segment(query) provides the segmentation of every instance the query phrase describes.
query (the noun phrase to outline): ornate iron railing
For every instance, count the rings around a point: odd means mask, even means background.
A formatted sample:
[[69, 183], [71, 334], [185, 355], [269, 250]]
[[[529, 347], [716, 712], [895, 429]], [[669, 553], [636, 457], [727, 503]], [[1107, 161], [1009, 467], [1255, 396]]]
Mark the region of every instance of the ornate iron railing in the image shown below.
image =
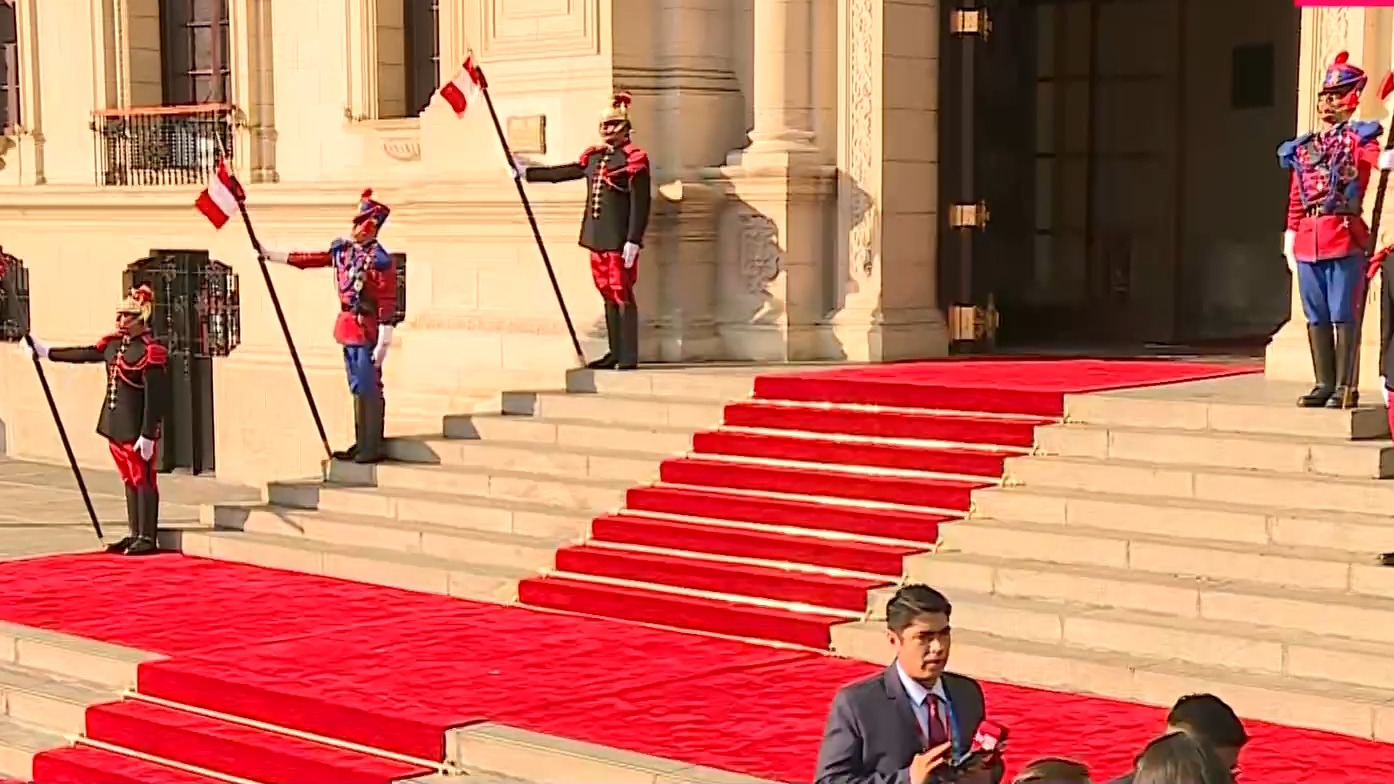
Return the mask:
[[27, 330], [29, 322], [29, 273], [22, 260], [0, 249], [0, 342], [18, 342]]
[[146, 186], [202, 184], [211, 177], [220, 157], [232, 157], [235, 110], [226, 104], [199, 104], [197, 105], [100, 110], [93, 113], [91, 128], [93, 132], [96, 179], [98, 186]]

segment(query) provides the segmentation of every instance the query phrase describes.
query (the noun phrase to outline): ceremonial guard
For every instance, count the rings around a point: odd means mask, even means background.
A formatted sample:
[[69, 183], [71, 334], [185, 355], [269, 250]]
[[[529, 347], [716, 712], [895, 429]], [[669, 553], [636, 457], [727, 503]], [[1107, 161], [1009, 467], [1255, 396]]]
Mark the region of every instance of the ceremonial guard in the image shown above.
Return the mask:
[[582, 221], [579, 244], [589, 250], [593, 280], [604, 301], [609, 352], [586, 366], [593, 369], [632, 370], [638, 366], [639, 342], [639, 317], [633, 291], [638, 273], [637, 264], [649, 218], [651, 202], [651, 176], [648, 155], [631, 140], [632, 125], [629, 117], [630, 95], [623, 91], [613, 97], [611, 106], [600, 118], [601, 143], [587, 148], [575, 162], [551, 166], [527, 166], [515, 161], [514, 175], [530, 182], [564, 182], [586, 178], [589, 184], [588, 205]]
[[106, 439], [125, 487], [129, 534], [106, 549], [135, 556], [157, 551], [159, 497], [155, 459], [169, 405], [168, 376], [168, 351], [148, 330], [153, 308], [153, 292], [147, 284], [135, 287], [117, 309], [116, 330], [90, 346], [51, 348], [31, 335], [32, 345], [25, 344], [26, 353], [39, 358], [68, 363], [106, 363], [107, 375], [106, 393], [96, 431]]
[[1356, 396], [1345, 394], [1358, 328], [1355, 322], [1357, 298], [1364, 296], [1369, 230], [1362, 216], [1363, 199], [1372, 169], [1394, 169], [1394, 152], [1380, 152], [1379, 141], [1383, 129], [1378, 122], [1352, 120], [1367, 80], [1366, 73], [1348, 61], [1348, 54], [1341, 52], [1327, 69], [1318, 98], [1323, 129], [1301, 135], [1278, 147], [1280, 165], [1292, 172], [1283, 251], [1293, 272], [1307, 324], [1316, 385], [1296, 402], [1301, 407], [1341, 406]]
[[322, 251], [292, 252], [263, 249], [265, 261], [287, 264], [298, 269], [333, 268], [341, 310], [335, 321], [333, 336], [342, 348], [348, 383], [354, 402], [356, 442], [350, 448], [333, 454], [336, 459], [368, 464], [380, 462], [384, 457], [385, 404], [382, 370], [391, 342], [396, 320], [397, 301], [396, 266], [389, 253], [379, 242], [378, 234], [390, 215], [390, 208], [373, 199], [371, 188], [363, 192], [349, 239], [338, 238]]

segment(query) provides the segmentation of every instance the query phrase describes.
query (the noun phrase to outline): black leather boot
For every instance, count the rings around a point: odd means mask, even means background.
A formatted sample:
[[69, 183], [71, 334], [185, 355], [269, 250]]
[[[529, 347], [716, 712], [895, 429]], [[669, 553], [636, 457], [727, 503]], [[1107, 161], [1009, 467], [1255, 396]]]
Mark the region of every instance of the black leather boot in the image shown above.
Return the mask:
[[609, 349], [604, 356], [587, 364], [587, 369], [613, 369], [617, 366], [619, 356], [618, 343], [620, 339], [621, 326], [620, 305], [607, 302], [604, 307], [608, 345]]
[[632, 302], [623, 306], [620, 313], [620, 339], [618, 344], [617, 361], [617, 370], [632, 370], [638, 368], [639, 344], [639, 314], [636, 305]]
[[360, 397], [363, 413], [358, 445], [353, 461], [360, 464], [372, 464], [381, 462], [385, 459], [383, 442], [385, 427], [385, 400], [380, 394], [375, 397]]
[[154, 488], [141, 488], [137, 491], [139, 513], [137, 539], [124, 551], [128, 555], [143, 555], [152, 554], [158, 551], [157, 538], [158, 534], [159, 498], [158, 490]]
[[346, 461], [354, 460], [362, 443], [364, 427], [364, 398], [360, 395], [353, 395], [353, 405], [355, 425], [355, 442], [345, 450], [334, 452], [332, 456], [335, 460]]
[[1336, 351], [1333, 324], [1308, 324], [1309, 345], [1313, 363], [1315, 385], [1311, 391], [1297, 400], [1298, 407], [1324, 407], [1334, 394], [1337, 379], [1336, 372]]
[[138, 535], [139, 527], [139, 500], [136, 488], [126, 485], [125, 490], [127, 512], [128, 534], [121, 539], [105, 548], [106, 553], [124, 553], [129, 546], [134, 542]]
[[[1356, 337], [1353, 324], [1333, 324], [1334, 330], [1336, 386], [1332, 396], [1326, 405], [1333, 408], [1355, 408], [1358, 404], [1358, 383], [1350, 363], [1355, 360], [1354, 343]], [[1351, 389], [1351, 384], [1357, 388]]]

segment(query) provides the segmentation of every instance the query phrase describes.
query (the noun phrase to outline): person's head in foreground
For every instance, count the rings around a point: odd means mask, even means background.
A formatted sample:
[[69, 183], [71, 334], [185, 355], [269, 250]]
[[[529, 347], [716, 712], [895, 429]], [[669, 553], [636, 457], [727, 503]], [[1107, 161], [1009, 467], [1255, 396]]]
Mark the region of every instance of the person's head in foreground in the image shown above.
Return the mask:
[[1233, 784], [1234, 780], [1227, 768], [1207, 741], [1185, 730], [1177, 729], [1150, 742], [1136, 758], [1133, 784]]
[[1167, 728], [1174, 730], [1185, 730], [1207, 742], [1226, 769], [1233, 773], [1237, 768], [1240, 754], [1249, 739], [1242, 723], [1231, 707], [1213, 694], [1194, 694], [1181, 697], [1174, 705], [1167, 716]]
[[1073, 760], [1058, 758], [1042, 758], [1029, 762], [1013, 779], [1012, 784], [1092, 784], [1087, 766]]
[[914, 680], [931, 685], [942, 675], [947, 665], [951, 642], [950, 618], [952, 610], [951, 604], [943, 594], [927, 585], [914, 584], [901, 587], [888, 602], [886, 613], [889, 640], [895, 651], [896, 661], [907, 676]]

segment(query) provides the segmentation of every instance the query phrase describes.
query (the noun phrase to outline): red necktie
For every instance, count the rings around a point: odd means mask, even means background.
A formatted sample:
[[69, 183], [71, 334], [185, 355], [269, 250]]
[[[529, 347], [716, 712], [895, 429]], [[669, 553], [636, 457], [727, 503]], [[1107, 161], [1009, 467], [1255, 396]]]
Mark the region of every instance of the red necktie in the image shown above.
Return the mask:
[[950, 740], [947, 724], [944, 718], [944, 712], [942, 708], [942, 699], [934, 694], [930, 694], [926, 699], [928, 731], [926, 749], [932, 749]]

